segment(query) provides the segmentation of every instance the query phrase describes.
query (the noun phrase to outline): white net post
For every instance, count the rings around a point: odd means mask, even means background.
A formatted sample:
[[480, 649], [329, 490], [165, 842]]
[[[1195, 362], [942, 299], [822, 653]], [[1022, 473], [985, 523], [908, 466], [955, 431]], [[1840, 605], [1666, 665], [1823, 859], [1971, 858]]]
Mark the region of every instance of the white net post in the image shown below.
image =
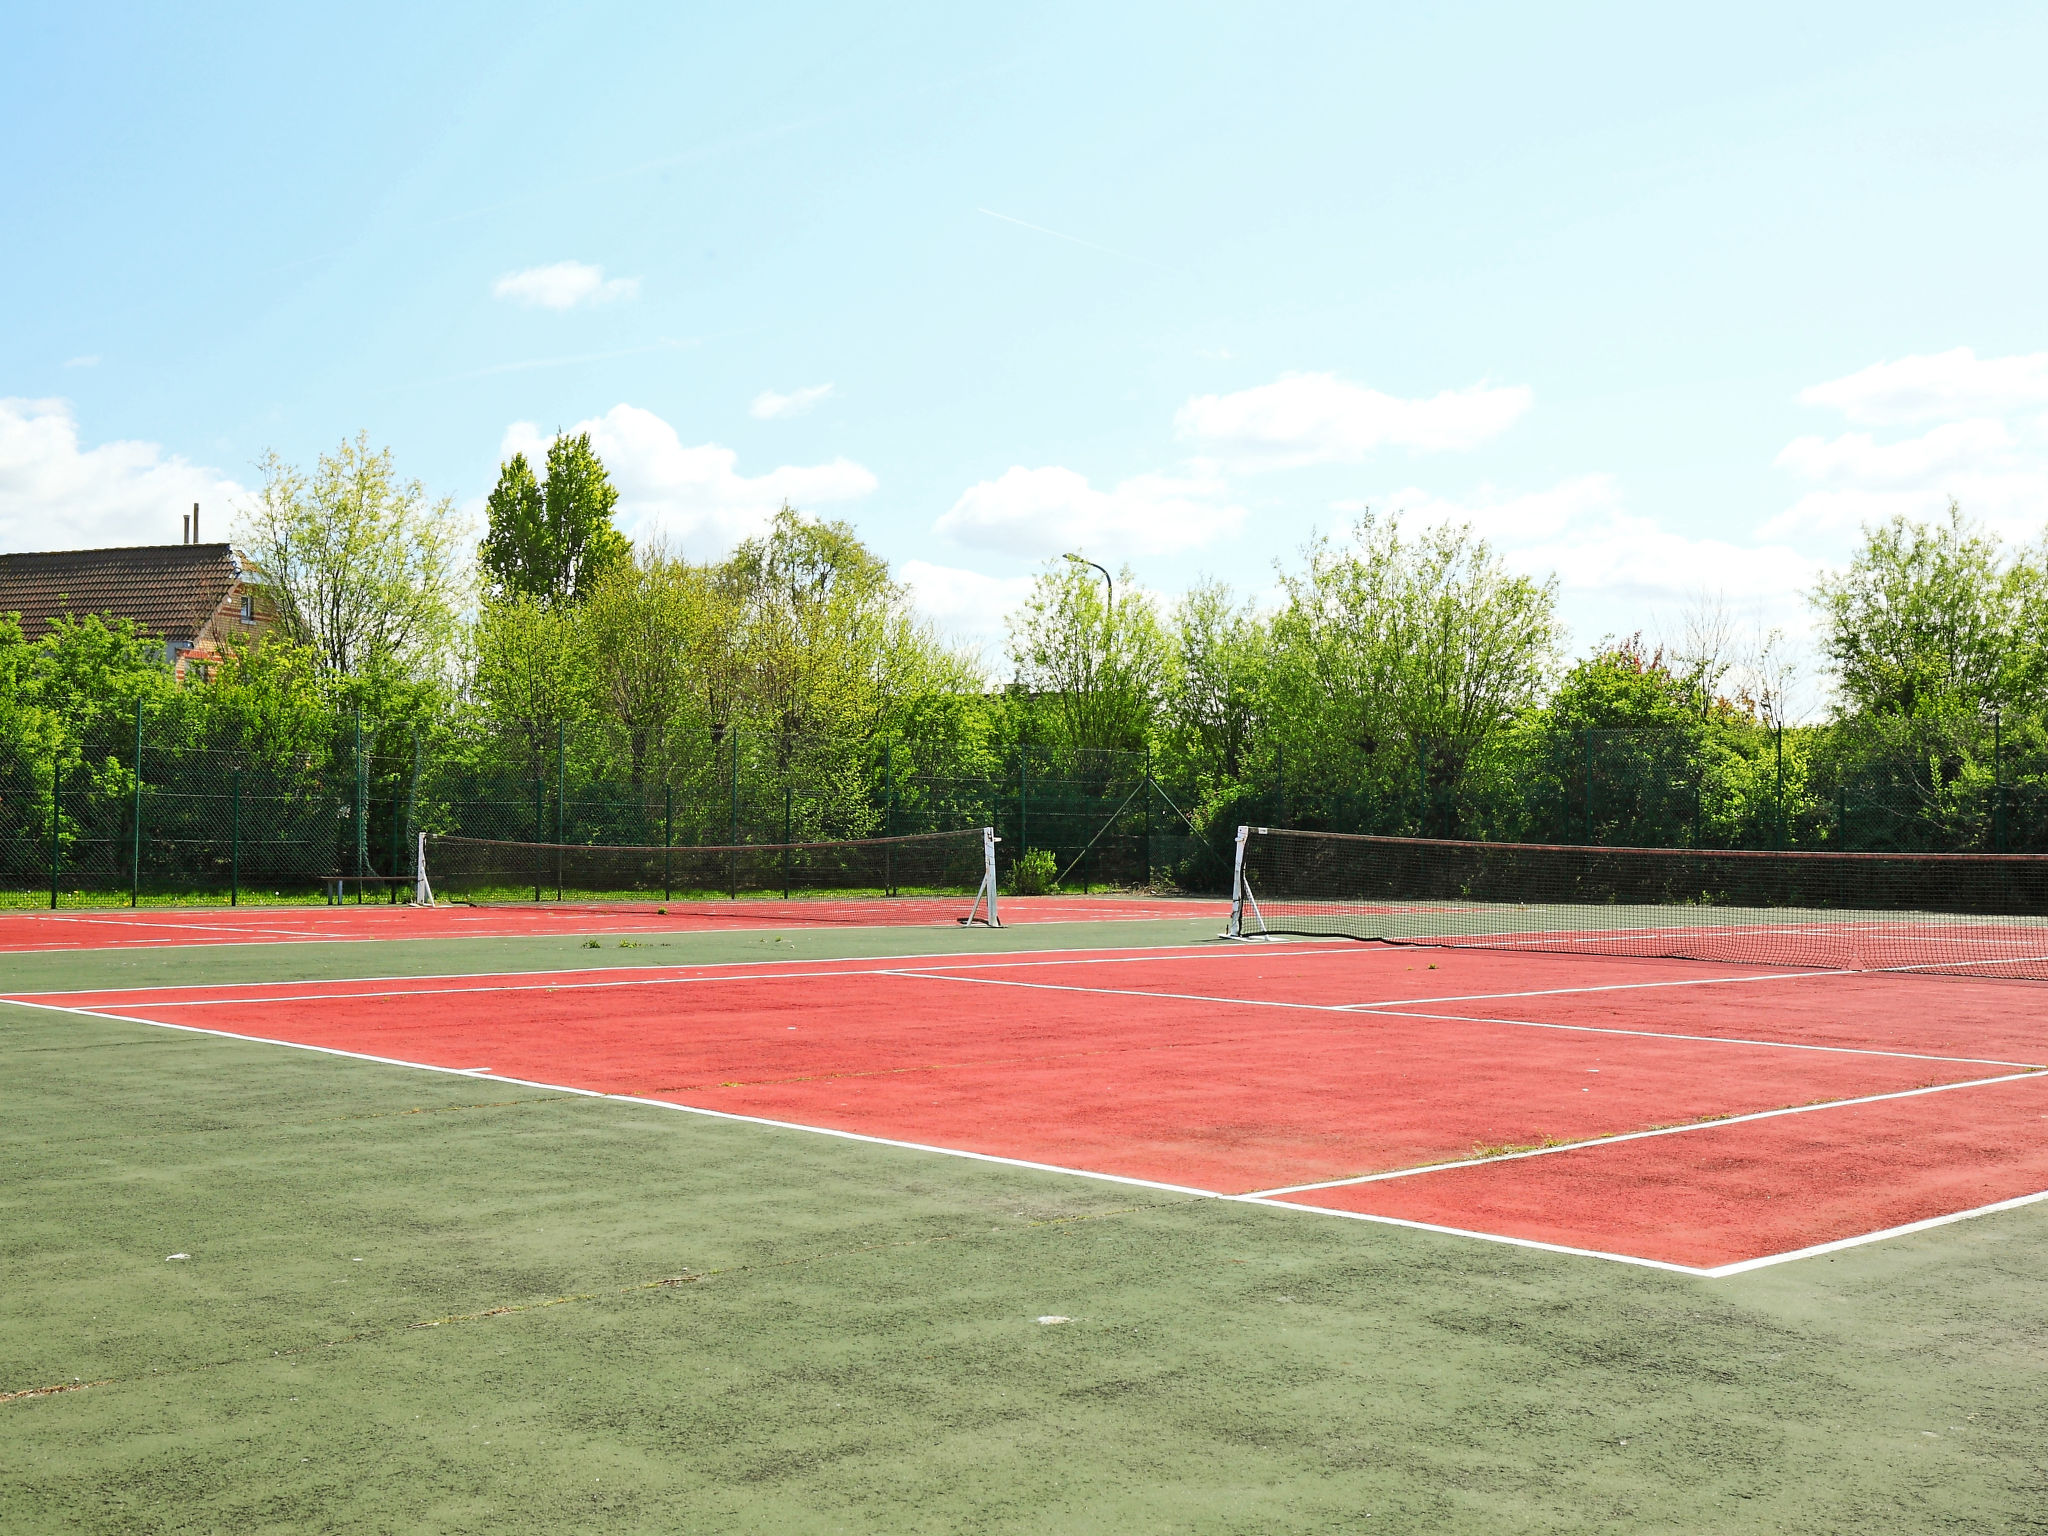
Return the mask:
[[[1228, 928], [1222, 937], [1237, 938], [1262, 937], [1267, 934], [1257, 900], [1245, 871], [1245, 864], [1249, 838], [1255, 832], [1263, 834], [1269, 829], [1239, 826], [1234, 851], [1231, 906]], [[1256, 934], [1248, 933], [1244, 919], [1248, 911], [1258, 930]]]
[[[970, 913], [960, 920], [962, 926], [972, 926], [979, 918], [992, 928], [1002, 926], [998, 914], [996, 844], [1000, 841], [993, 828], [983, 827], [982, 831], [983, 839], [983, 875]], [[986, 917], [980, 917], [985, 907]]]
[[417, 840], [416, 881], [414, 905], [429, 907], [436, 905], [430, 883], [426, 855], [427, 834], [420, 832]]
[[1244, 895], [1245, 891], [1244, 862], [1250, 827], [1241, 824], [1237, 830], [1234, 849], [1230, 916], [1224, 938], [1244, 938], [1243, 923]]

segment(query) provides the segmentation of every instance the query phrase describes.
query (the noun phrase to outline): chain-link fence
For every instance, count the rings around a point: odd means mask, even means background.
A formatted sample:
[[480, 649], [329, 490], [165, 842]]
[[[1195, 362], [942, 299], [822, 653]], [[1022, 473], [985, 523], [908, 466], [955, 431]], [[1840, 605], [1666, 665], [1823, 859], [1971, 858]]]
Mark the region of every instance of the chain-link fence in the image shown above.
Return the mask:
[[1149, 754], [1010, 748], [973, 759], [909, 739], [815, 745], [729, 728], [637, 755], [565, 729], [542, 741], [436, 736], [339, 720], [320, 741], [279, 752], [253, 726], [211, 730], [172, 711], [102, 729], [63, 749], [0, 758], [0, 901], [15, 905], [395, 899], [412, 874], [417, 832], [581, 845], [691, 846], [825, 840], [995, 826], [1007, 877], [1035, 850], [1039, 875], [1069, 890], [1164, 885], [1211, 891], [1227, 886], [1232, 831], [1239, 822], [1436, 838], [1695, 848], [1826, 848], [1859, 851], [2048, 851], [2048, 752], [2030, 739], [1983, 752], [1845, 753], [1826, 732], [1565, 731], [1538, 726], [1506, 734], [1474, 752], [1435, 738], [1381, 749], [1344, 769], [1289, 775], [1281, 753], [1253, 783], [1190, 783], [1157, 771]]

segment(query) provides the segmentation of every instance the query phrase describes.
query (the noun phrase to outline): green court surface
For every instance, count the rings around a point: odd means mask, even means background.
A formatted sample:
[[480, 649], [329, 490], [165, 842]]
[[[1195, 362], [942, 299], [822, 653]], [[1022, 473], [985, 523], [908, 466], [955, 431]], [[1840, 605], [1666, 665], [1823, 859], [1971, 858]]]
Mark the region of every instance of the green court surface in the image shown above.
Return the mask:
[[[1169, 1193], [196, 1034], [0, 1004], [0, 1526], [12, 1531], [1391, 1532], [2048, 1532], [2048, 1206], [2036, 1206], [1719, 1280]], [[908, 930], [687, 936], [593, 950], [563, 939], [251, 946], [0, 956], [10, 990], [1188, 941], [1203, 925], [1152, 922], [975, 934]]]

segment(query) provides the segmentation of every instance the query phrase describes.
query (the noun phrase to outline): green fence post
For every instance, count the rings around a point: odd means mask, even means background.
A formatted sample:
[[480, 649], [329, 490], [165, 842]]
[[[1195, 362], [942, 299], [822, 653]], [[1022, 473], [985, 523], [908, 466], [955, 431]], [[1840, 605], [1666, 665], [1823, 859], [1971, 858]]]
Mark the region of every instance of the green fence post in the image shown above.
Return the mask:
[[783, 883], [783, 899], [787, 901], [790, 897], [791, 871], [791, 855], [790, 848], [793, 832], [793, 787], [785, 781], [785, 809], [782, 863]]
[[232, 772], [231, 803], [231, 883], [230, 906], [238, 906], [239, 874], [240, 807], [241, 803], [242, 769], [238, 763]]
[[1020, 743], [1019, 769], [1019, 848], [1016, 857], [1018, 861], [1022, 860], [1029, 847], [1028, 838], [1028, 745]]
[[1145, 746], [1144, 769], [1142, 835], [1143, 839], [1142, 884], [1149, 889], [1151, 884], [1153, 827], [1152, 822], [1152, 800], [1154, 787], [1151, 752], [1149, 743]]
[[2002, 853], [2006, 852], [2006, 831], [2005, 798], [2002, 774], [2002, 712], [1995, 707], [1992, 712], [1994, 732], [1994, 769], [1993, 830], [1994, 851]]
[[1784, 783], [1783, 725], [1779, 724], [1775, 734], [1776, 769], [1775, 780], [1775, 793], [1777, 818], [1777, 845], [1780, 850], [1785, 849], [1788, 843]]
[[[536, 856], [534, 899], [538, 904], [543, 898], [543, 881], [545, 873], [545, 855], [544, 848], [547, 841], [544, 805], [544, 780], [537, 775], [533, 781], [534, 795], [535, 834]], [[538, 770], [539, 764], [535, 762], [534, 767]]]
[[1590, 846], [1594, 843], [1593, 784], [1593, 731], [1589, 728], [1582, 732], [1584, 795], [1584, 843]]
[[61, 759], [53, 755], [51, 780], [52, 792], [52, 803], [49, 834], [51, 865], [50, 907], [54, 911], [58, 905], [58, 889], [61, 853], [60, 836]]
[[419, 872], [418, 841], [416, 834], [417, 824], [417, 789], [424, 753], [416, 729], [412, 735], [413, 759], [406, 795], [406, 812], [404, 820], [404, 857], [406, 861], [406, 871], [416, 884]]
[[354, 713], [353, 750], [355, 777], [355, 804], [353, 809], [357, 905], [362, 903], [363, 883], [360, 877], [367, 873], [367, 778], [362, 746], [362, 731], [361, 712], [359, 707]]
[[736, 902], [738, 881], [739, 805], [740, 747], [738, 730], [734, 729], [729, 732], [732, 755], [730, 789], [730, 811], [731, 817], [729, 865], [729, 883], [731, 899]]
[[665, 903], [672, 895], [673, 802], [673, 785], [665, 779], [664, 786], [664, 899]]
[[1416, 836], [1427, 837], [1429, 807], [1427, 769], [1428, 742], [1426, 737], [1418, 735], [1416, 743], [1416, 758], [1417, 810]]
[[564, 873], [563, 864], [564, 857], [563, 846], [566, 842], [565, 813], [566, 753], [566, 722], [558, 722], [556, 834], [556, 889], [558, 902], [563, 900]]
[[142, 725], [143, 707], [142, 700], [138, 697], [135, 708], [134, 757], [134, 777], [131, 828], [132, 841], [131, 856], [131, 909], [139, 903], [139, 877], [142, 839], [141, 834], [142, 800]]
[[[884, 743], [884, 837], [894, 836], [893, 745], [893, 741]], [[895, 895], [893, 845], [884, 844], [884, 896]]]

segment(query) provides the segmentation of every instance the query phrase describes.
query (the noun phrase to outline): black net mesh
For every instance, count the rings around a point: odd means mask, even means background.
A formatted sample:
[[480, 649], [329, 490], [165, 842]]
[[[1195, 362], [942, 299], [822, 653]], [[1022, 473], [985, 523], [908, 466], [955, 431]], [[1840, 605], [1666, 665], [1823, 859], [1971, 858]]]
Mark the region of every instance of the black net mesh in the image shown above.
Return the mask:
[[483, 904], [548, 902], [626, 904], [735, 902], [750, 898], [946, 898], [964, 918], [982, 882], [986, 860], [984, 832], [979, 829], [817, 842], [704, 846], [600, 845], [428, 836], [425, 846], [426, 872], [437, 899]]
[[1878, 854], [1625, 848], [1412, 839], [1250, 828], [1244, 843], [1240, 931], [1351, 937], [1402, 943], [1707, 960], [1725, 963], [2048, 979], [2048, 855]]

